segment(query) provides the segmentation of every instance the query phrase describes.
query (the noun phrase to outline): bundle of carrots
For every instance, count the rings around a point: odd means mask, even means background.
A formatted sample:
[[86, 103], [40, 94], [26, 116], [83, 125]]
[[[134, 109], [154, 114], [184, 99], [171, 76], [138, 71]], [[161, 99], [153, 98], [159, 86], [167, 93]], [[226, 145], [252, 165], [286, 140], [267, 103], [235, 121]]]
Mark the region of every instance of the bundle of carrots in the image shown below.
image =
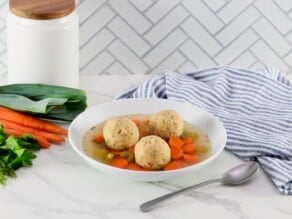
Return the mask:
[[0, 124], [3, 124], [4, 132], [8, 135], [12, 135], [18, 137], [24, 134], [29, 134], [37, 140], [41, 148], [46, 148], [50, 147], [51, 143], [56, 143], [56, 144], [64, 142], [65, 138], [63, 137], [67, 135], [67, 130], [53, 123], [36, 118], [30, 115], [12, 110], [5, 107], [0, 106]]

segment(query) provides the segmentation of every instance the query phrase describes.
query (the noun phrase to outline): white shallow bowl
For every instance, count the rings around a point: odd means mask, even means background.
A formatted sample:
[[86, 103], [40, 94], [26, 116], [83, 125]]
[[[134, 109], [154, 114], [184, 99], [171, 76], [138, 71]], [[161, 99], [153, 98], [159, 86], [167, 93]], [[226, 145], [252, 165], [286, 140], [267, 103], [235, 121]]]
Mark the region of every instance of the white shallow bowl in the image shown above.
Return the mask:
[[[218, 157], [224, 148], [227, 138], [226, 131], [222, 123], [215, 117], [211, 114], [199, 108], [189, 104], [181, 102], [177, 102], [163, 99], [124, 99], [104, 103], [90, 107], [74, 119], [69, 128], [69, 142], [78, 155], [90, 164], [98, 169], [99, 171], [116, 176], [118, 178], [125, 178], [137, 181], [161, 181], [176, 177], [189, 173], [193, 173], [201, 168], [214, 161], [215, 158]], [[181, 169], [166, 171], [139, 171], [127, 170], [113, 167], [97, 161], [86, 154], [82, 146], [82, 142], [85, 135], [88, 130], [95, 125], [111, 117], [132, 114], [152, 114], [165, 109], [172, 109], [178, 112], [184, 120], [199, 127], [207, 134], [211, 141], [212, 148], [209, 157], [199, 163]]]

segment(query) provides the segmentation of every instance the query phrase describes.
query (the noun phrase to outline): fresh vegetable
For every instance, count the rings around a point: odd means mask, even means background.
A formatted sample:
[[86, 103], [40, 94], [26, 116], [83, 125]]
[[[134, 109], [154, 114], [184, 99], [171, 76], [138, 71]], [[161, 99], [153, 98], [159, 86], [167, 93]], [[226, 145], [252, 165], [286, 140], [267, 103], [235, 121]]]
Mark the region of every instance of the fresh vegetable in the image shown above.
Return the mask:
[[57, 125], [53, 124], [53, 123], [38, 119], [30, 115], [29, 115], [11, 110], [5, 107], [0, 107], [0, 119], [1, 119], [13, 122], [24, 126], [41, 130], [49, 132], [63, 135], [67, 135], [67, 130]]
[[[43, 137], [35, 135], [32, 137], [37, 140], [41, 148], [46, 148], [50, 147], [50, 143], [51, 144], [48, 140]], [[14, 129], [4, 128], [4, 132], [8, 135], [12, 135], [16, 137], [20, 137], [25, 134], [23, 131], [18, 130]]]
[[5, 128], [18, 130], [23, 132], [24, 133], [30, 134], [33, 135], [40, 136], [46, 139], [50, 142], [55, 143], [60, 143], [65, 141], [64, 137], [56, 134], [35, 129], [23, 126], [12, 122], [1, 119], [0, 118], [0, 122]]
[[38, 142], [30, 135], [23, 135], [19, 137], [15, 137], [11, 135], [7, 136], [4, 132], [2, 124], [0, 127], [0, 184], [3, 185], [7, 182], [7, 177], [16, 177], [15, 171], [21, 167], [28, 167], [32, 165], [32, 160], [36, 158], [35, 152], [40, 149]]
[[87, 106], [86, 92], [82, 90], [66, 87], [43, 84], [13, 84], [9, 85], [0, 86], [0, 106], [4, 106], [14, 110], [19, 111], [26, 112], [42, 118], [49, 119], [65, 121], [71, 121], [80, 113], [84, 111]]
[[4, 127], [4, 133], [12, 135], [19, 137], [24, 134], [29, 134], [33, 136], [37, 140], [39, 144], [42, 148], [48, 148], [51, 143], [60, 143], [64, 141], [64, 135], [67, 135], [67, 130], [59, 125], [37, 118], [31, 116], [21, 112], [17, 112], [13, 110], [0, 106], [0, 122]]

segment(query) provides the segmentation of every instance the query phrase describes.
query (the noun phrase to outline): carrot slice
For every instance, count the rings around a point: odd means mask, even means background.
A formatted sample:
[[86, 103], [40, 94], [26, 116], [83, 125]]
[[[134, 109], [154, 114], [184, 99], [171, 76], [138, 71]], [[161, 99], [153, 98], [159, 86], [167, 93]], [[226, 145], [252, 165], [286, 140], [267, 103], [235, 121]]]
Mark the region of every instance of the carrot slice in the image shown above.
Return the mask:
[[148, 126], [150, 125], [150, 120], [148, 119], [144, 121], [145, 125]]
[[128, 167], [128, 163], [127, 159], [121, 158], [113, 158], [113, 159], [109, 161], [109, 163], [110, 165], [118, 168], [122, 168], [124, 169]]
[[180, 162], [173, 161], [169, 162], [169, 163], [165, 165], [163, 169], [166, 170], [173, 170], [181, 168], [181, 165], [178, 163]]
[[144, 171], [144, 168], [139, 166], [138, 164], [134, 163], [130, 162], [132, 163], [129, 163], [127, 168], [130, 170], [143, 171]]
[[171, 137], [170, 137], [168, 142], [170, 147], [181, 147], [183, 144], [183, 142], [180, 138], [173, 136]]
[[188, 144], [193, 143], [193, 141], [192, 137], [186, 136], [188, 137], [184, 137], [183, 140], [182, 138], [183, 144]]
[[196, 148], [195, 144], [191, 143], [189, 144], [184, 144], [182, 147], [184, 153], [186, 153], [190, 154], [194, 153]]
[[131, 145], [133, 146], [130, 146], [128, 150], [129, 150], [129, 151], [134, 153], [135, 145]]
[[141, 120], [137, 118], [133, 118], [132, 121], [138, 126], [140, 123], [141, 125]]
[[175, 146], [177, 147], [170, 147], [171, 157], [173, 159], [178, 159], [182, 157], [183, 156], [183, 152], [182, 148]]
[[183, 157], [184, 160], [191, 163], [197, 163], [199, 161], [199, 157], [197, 155], [191, 154], [184, 154]]
[[109, 149], [110, 153], [115, 154], [113, 155], [118, 155], [118, 156], [124, 151], [126, 150], [119, 150]]
[[99, 133], [93, 137], [93, 141], [97, 143], [101, 143], [104, 142], [104, 138], [102, 133]]
[[45, 131], [57, 134], [67, 135], [67, 130], [53, 123], [36, 118], [27, 114], [26, 114], [19, 112], [3, 107], [0, 106], [0, 119], [3, 119], [28, 127]]
[[145, 137], [147, 134], [147, 132], [143, 130], [139, 129], [139, 134], [140, 138]]

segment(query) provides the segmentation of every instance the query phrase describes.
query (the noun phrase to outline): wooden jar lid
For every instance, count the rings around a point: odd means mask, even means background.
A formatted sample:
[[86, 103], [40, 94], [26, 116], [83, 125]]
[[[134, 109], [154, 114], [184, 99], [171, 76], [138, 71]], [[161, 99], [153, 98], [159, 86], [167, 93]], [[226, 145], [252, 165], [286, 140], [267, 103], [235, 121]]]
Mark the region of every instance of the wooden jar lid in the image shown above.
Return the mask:
[[75, 8], [75, 0], [9, 0], [10, 11], [14, 14], [20, 17], [32, 19], [38, 19], [43, 20], [60, 18], [65, 16], [71, 13]]

